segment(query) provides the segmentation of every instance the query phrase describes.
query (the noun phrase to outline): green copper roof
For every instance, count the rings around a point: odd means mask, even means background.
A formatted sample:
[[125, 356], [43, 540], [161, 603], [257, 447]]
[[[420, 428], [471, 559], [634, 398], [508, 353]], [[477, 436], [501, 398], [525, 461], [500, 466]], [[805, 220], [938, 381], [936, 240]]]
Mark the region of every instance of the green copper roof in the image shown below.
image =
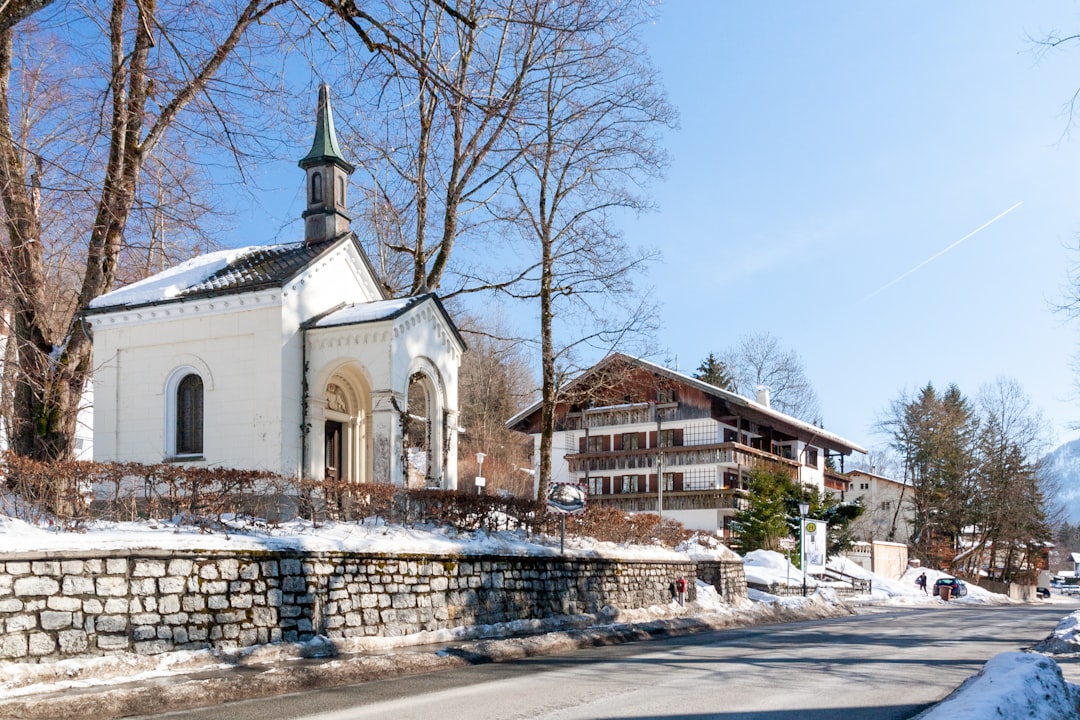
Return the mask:
[[343, 167], [350, 173], [354, 170], [354, 166], [346, 161], [341, 154], [336, 136], [333, 114], [330, 101], [330, 87], [324, 83], [319, 88], [317, 115], [315, 135], [312, 146], [306, 156], [299, 161], [299, 166], [306, 169], [312, 165], [328, 162], [333, 162]]

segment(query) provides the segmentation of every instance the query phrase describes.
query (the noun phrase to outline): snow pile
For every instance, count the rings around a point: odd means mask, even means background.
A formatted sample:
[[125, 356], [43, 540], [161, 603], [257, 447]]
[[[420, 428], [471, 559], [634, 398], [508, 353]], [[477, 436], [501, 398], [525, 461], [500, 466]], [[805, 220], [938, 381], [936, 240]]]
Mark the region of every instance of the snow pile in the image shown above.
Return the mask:
[[982, 720], [988, 718], [1038, 718], [1042, 720], [1062, 720], [1075, 719], [1080, 698], [1080, 687], [1065, 682], [1060, 669], [1054, 661], [1044, 656], [1015, 652], [1000, 654], [989, 660], [982, 671], [968, 680], [944, 701], [916, 717], [920, 720]]
[[1070, 655], [1080, 653], [1080, 610], [1067, 616], [1060, 621], [1050, 636], [1032, 648], [1034, 652], [1057, 655]]

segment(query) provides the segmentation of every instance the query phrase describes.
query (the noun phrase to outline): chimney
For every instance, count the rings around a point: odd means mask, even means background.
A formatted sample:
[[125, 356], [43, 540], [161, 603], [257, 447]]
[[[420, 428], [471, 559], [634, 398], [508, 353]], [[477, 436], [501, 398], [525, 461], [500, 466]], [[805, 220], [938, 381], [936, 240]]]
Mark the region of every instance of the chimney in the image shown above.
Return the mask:
[[758, 385], [756, 388], [756, 402], [766, 407], [771, 407], [770, 396], [770, 388], [765, 385]]

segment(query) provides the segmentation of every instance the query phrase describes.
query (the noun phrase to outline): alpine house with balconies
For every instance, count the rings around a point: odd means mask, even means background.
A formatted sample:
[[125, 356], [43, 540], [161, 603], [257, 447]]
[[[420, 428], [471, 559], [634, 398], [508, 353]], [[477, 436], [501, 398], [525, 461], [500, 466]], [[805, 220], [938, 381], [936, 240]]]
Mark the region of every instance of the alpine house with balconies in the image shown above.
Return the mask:
[[[770, 407], [766, 391], [755, 401], [647, 361], [616, 352], [567, 384], [556, 407], [552, 455], [552, 481], [576, 483], [587, 489], [588, 503], [633, 512], [653, 512], [682, 522], [684, 526], [729, 537], [732, 518], [745, 503], [751, 472], [758, 468], [783, 471], [800, 482], [833, 492], [846, 490], [848, 480], [842, 475], [844, 458], [854, 452], [866, 453], [858, 444]], [[538, 402], [509, 420], [506, 426], [534, 436], [535, 464], [539, 462], [541, 407]]]

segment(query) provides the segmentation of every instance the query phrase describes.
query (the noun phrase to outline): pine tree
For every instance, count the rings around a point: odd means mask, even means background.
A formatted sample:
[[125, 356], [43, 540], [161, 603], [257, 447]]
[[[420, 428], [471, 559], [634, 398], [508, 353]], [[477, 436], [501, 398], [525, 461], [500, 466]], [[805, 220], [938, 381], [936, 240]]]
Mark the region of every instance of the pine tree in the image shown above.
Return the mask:
[[708, 356], [701, 363], [693, 375], [695, 379], [703, 381], [721, 389], [734, 392], [734, 381], [729, 367], [714, 353], [710, 352]]

